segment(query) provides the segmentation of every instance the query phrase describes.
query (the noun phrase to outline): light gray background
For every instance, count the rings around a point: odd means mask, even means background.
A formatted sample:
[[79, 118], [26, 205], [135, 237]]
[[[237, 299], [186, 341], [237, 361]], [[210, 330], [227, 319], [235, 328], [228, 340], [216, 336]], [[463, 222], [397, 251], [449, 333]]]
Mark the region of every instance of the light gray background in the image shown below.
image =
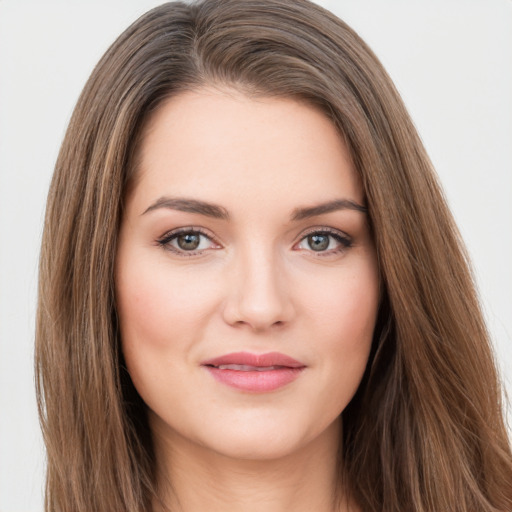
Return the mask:
[[[333, 0], [321, 2], [353, 26], [381, 58], [402, 94], [440, 176], [450, 204], [473, 259], [476, 276], [502, 372], [512, 394], [512, 0]], [[34, 399], [32, 362], [38, 255], [45, 198], [56, 155], [76, 99], [93, 66], [115, 37], [143, 12], [161, 2], [145, 0], [72, 1], [0, 0], [0, 512], [41, 512], [44, 459]]]

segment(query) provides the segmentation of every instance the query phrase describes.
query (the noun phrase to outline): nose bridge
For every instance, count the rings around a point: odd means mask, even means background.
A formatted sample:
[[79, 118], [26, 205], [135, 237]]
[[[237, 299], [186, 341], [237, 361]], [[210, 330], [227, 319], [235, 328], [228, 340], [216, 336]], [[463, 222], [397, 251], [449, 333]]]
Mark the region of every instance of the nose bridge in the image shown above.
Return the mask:
[[246, 245], [235, 257], [235, 267], [232, 277], [230, 293], [228, 298], [227, 319], [230, 323], [242, 323], [250, 325], [254, 330], [259, 330], [276, 325], [281, 325], [290, 320], [292, 313], [292, 307], [286, 283], [286, 274], [280, 254], [271, 244], [252, 243]]

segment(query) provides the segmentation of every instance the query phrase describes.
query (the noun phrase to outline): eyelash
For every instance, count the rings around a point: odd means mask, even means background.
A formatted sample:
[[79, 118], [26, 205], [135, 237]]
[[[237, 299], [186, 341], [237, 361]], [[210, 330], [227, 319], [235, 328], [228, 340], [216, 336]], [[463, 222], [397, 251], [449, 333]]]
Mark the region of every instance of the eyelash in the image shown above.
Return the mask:
[[[188, 251], [171, 246], [171, 242], [176, 239], [182, 234], [193, 234], [203, 236], [210, 240], [212, 243], [220, 246], [213, 236], [200, 228], [194, 227], [184, 227], [168, 232], [155, 242], [164, 249], [172, 252], [181, 257], [190, 257], [199, 254], [206, 249], [192, 250]], [[342, 253], [352, 246], [352, 238], [341, 232], [330, 228], [323, 227], [321, 228], [314, 228], [303, 234], [298, 242], [293, 246], [295, 247], [312, 235], [328, 236], [334, 239], [339, 245], [337, 248], [326, 251], [305, 250], [311, 253], [316, 257], [324, 257]]]

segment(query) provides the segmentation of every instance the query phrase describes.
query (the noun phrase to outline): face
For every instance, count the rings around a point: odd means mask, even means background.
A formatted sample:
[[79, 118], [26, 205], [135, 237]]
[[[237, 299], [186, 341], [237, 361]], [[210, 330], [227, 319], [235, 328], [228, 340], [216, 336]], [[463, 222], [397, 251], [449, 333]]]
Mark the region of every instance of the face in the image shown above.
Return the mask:
[[367, 223], [362, 190], [347, 149], [332, 123], [315, 108], [288, 99], [251, 99], [232, 91], [203, 90], [179, 94], [160, 107], [147, 125], [141, 146], [139, 179], [127, 202], [121, 229], [116, 264], [116, 293], [124, 356], [135, 387], [148, 407], [151, 427], [158, 439], [188, 444], [231, 457], [262, 459], [282, 456], [324, 439], [331, 439], [339, 417], [357, 389], [367, 363], [378, 305], [378, 275], [375, 253]]

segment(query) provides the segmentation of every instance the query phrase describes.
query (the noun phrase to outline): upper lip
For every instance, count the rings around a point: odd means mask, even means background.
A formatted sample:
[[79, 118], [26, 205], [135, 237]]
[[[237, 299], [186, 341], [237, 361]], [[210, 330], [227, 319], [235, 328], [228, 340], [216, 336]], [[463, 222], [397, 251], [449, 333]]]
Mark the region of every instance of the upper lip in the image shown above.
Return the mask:
[[267, 367], [278, 366], [294, 368], [301, 368], [305, 366], [304, 364], [289, 356], [278, 352], [272, 352], [261, 354], [257, 354], [245, 352], [236, 352], [227, 354], [201, 362], [203, 366], [237, 365], [241, 365], [259, 367]]

